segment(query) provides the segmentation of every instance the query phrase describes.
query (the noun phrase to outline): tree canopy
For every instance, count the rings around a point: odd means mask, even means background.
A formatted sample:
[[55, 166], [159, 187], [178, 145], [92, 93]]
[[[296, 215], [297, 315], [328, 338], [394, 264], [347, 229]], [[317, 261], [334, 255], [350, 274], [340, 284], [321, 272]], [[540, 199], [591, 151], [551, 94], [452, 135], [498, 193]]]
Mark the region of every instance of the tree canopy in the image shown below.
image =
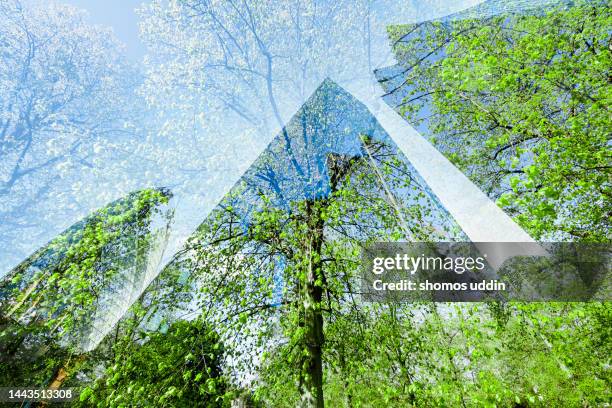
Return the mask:
[[389, 33], [399, 64], [395, 78], [380, 78], [397, 102], [397, 110], [429, 136], [444, 153], [537, 239], [608, 241], [610, 225], [610, 118], [609, 107], [612, 95], [610, 84], [610, 9], [608, 1], [593, 1], [528, 13], [519, 12], [475, 19], [471, 18], [389, 27]]
[[[67, 208], [62, 189], [82, 189], [76, 169], [101, 169], [89, 160], [101, 148], [109, 158], [120, 143], [115, 126], [135, 113], [124, 102], [150, 105], [144, 133], [127, 131], [128, 155], [108, 160], [123, 169], [179, 174], [170, 186], [139, 189], [91, 212], [24, 260], [0, 281], [0, 386], [74, 389], [79, 393], [72, 406], [121, 407], [253, 406], [278, 407], [605, 407], [612, 398], [612, 310], [609, 302], [514, 302], [458, 303], [369, 301], [361, 294], [362, 248], [374, 242], [466, 241], [466, 236], [369, 109], [333, 80], [318, 77], [332, 65], [339, 77], [356, 73], [330, 59], [353, 53], [368, 60], [370, 3], [300, 1], [154, 1], [140, 11], [143, 38], [152, 49], [138, 94], [133, 83], [123, 89], [129, 73], [112, 37], [99, 27], [90, 27], [72, 7], [54, 6], [33, 10], [16, 1], [0, 3], [0, 102], [0, 205], [0, 236], [23, 235], [26, 224], [16, 214], [45, 199], [38, 209]], [[421, 23], [389, 26], [388, 33], [398, 65], [377, 72], [391, 104], [537, 239], [609, 242], [610, 194], [610, 1], [580, 1], [548, 9], [515, 10], [483, 16], [467, 14]], [[217, 180], [244, 169], [236, 164], [262, 147], [259, 137], [280, 126], [272, 141], [216, 205], [193, 198], [222, 195]], [[169, 233], [187, 237], [182, 246], [167, 253]], [[188, 192], [188, 199], [176, 205], [175, 189]], [[177, 225], [174, 207], [189, 206]], [[295, 113], [288, 102], [294, 97], [304, 103]], [[364, 42], [342, 43], [356, 32]]]

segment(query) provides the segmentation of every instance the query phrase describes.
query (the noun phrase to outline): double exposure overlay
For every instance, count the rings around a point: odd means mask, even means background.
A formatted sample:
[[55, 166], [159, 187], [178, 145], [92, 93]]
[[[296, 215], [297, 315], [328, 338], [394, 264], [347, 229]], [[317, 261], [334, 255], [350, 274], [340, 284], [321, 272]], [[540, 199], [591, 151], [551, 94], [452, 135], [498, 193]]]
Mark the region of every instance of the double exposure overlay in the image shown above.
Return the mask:
[[[0, 0], [0, 406], [170, 407], [606, 407], [612, 404], [610, 232], [612, 15], [609, 0], [450, 0], [149, 0], [135, 1], [61, 0]], [[433, 289], [417, 293], [418, 283]]]

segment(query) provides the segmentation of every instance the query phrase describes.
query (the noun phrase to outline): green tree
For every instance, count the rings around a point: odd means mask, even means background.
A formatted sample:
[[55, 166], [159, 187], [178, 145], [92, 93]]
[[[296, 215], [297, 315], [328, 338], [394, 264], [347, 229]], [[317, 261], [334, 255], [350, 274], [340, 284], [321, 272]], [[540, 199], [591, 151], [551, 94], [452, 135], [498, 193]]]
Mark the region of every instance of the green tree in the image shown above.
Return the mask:
[[203, 310], [221, 331], [238, 376], [254, 372], [261, 361], [249, 361], [249, 357], [264, 351], [264, 366], [267, 353], [282, 355], [284, 369], [266, 371], [268, 375], [262, 381], [267, 384], [286, 384], [285, 388], [262, 386], [255, 395], [266, 404], [282, 404], [278, 392], [282, 392], [288, 405], [320, 408], [325, 403], [324, 388], [327, 369], [341, 354], [336, 349], [337, 341], [327, 342], [327, 333], [338, 341], [340, 337], [327, 329], [346, 316], [363, 314], [369, 317], [368, 306], [359, 299], [360, 248], [369, 242], [379, 240], [426, 240], [448, 236], [452, 223], [415, 177], [409, 164], [389, 139], [377, 129], [366, 109], [329, 80], [321, 86], [223, 201], [218, 206], [190, 240], [176, 264], [197, 280]]
[[389, 93], [400, 99], [397, 109], [409, 120], [430, 136], [430, 140], [475, 182], [492, 196], [535, 238], [609, 241], [611, 206], [610, 104], [612, 96], [610, 81], [611, 40], [609, 28], [612, 21], [609, 1], [579, 1], [569, 6], [531, 13], [504, 14], [482, 19], [469, 18], [390, 27], [389, 33], [399, 63], [398, 73], [382, 80]]
[[[399, 64], [392, 73], [381, 80], [403, 116], [426, 134], [441, 151], [502, 206], [535, 238], [546, 240], [564, 239], [609, 242], [610, 192], [610, 79], [610, 1], [583, 1], [545, 11], [508, 13], [486, 18], [468, 18], [389, 27], [389, 33]], [[458, 309], [445, 318], [427, 317], [422, 329], [431, 328], [423, 335], [431, 346], [430, 364], [425, 370], [438, 379], [418, 387], [416, 406], [596, 406], [609, 399], [609, 330], [604, 328], [610, 316], [609, 303], [541, 304], [493, 304]]]
[[136, 342], [129, 336], [121, 337], [113, 346], [114, 358], [107, 362], [108, 366], [103, 376], [81, 392], [80, 401], [85, 406], [112, 407], [132, 406], [147, 407], [190, 407], [194, 405], [205, 407], [221, 407], [227, 401], [223, 398], [226, 390], [226, 384], [221, 374], [221, 362], [223, 347], [219, 340], [219, 336], [205, 323], [201, 320], [186, 321], [178, 320], [165, 329], [151, 332], [143, 339]]
[[2, 350], [0, 375], [3, 384], [28, 384], [34, 386], [46, 386], [59, 387], [66, 378], [83, 360], [89, 344], [88, 340], [100, 308], [107, 306], [105, 302], [117, 293], [117, 288], [125, 286], [125, 273], [137, 274], [143, 267], [156, 239], [151, 227], [155, 216], [170, 217], [164, 206], [170, 198], [170, 191], [149, 189], [133, 193], [97, 211], [67, 230], [31, 256], [5, 277], [0, 288], [0, 350]]

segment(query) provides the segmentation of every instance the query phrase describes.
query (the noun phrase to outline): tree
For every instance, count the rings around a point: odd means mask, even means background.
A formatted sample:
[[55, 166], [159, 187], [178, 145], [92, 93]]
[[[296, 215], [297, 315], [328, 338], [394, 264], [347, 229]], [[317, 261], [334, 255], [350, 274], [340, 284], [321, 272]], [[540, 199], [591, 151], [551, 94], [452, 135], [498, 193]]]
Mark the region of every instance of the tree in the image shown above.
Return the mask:
[[[94, 188], [86, 182], [104, 162], [103, 158], [113, 151], [119, 137], [129, 129], [124, 128], [131, 115], [127, 102], [138, 80], [134, 70], [126, 63], [121, 53], [122, 48], [109, 30], [86, 24], [84, 13], [72, 7], [48, 3], [23, 3], [18, 0], [7, 0], [0, 4], [0, 181], [0, 259], [0, 272], [5, 272], [37, 248], [32, 245], [50, 240], [50, 231], [57, 231], [57, 224], [89, 210], [92, 202], [100, 206], [100, 184]], [[111, 201], [107, 195], [102, 201]], [[115, 178], [114, 187], [120, 185]]]
[[192, 407], [197, 400], [197, 406], [208, 407], [216, 407], [225, 406], [224, 396], [226, 385], [221, 375], [221, 362], [223, 347], [217, 334], [204, 322], [198, 319], [191, 321], [176, 321], [164, 330], [151, 332], [138, 343], [128, 336], [119, 339], [113, 346], [114, 359], [107, 361], [107, 368], [104, 375], [80, 393], [80, 401], [86, 406], [114, 407], [127, 406], [153, 406]]
[[[277, 342], [284, 344], [281, 350], [290, 368], [301, 406], [324, 406], [325, 331], [328, 323], [354, 310], [362, 312], [368, 308], [357, 298], [360, 246], [375, 239], [429, 239], [450, 234], [442, 229], [451, 229], [453, 223], [412, 173], [409, 164], [372, 118], [366, 108], [332, 82], [328, 80], [318, 89], [192, 237], [174, 266], [192, 275], [200, 292], [199, 305], [207, 319], [212, 319], [220, 329], [237, 377], [248, 377], [258, 363], [250, 357], [259, 348], [268, 349]], [[281, 338], [274, 335], [275, 327], [283, 331]], [[285, 135], [289, 137], [292, 148], [288, 150]]]
[[[215, 159], [231, 166], [225, 147], [244, 147], [245, 128], [266, 135], [266, 127], [283, 126], [264, 152], [145, 291], [141, 291], [157, 271], [147, 267], [164, 247], [171, 212], [166, 206], [172, 194], [166, 189], [143, 189], [94, 212], [22, 263], [0, 285], [0, 382], [4, 385], [34, 383], [39, 386], [76, 387], [83, 390], [77, 406], [226, 406], [235, 389], [264, 406], [598, 406], [610, 400], [610, 307], [605, 304], [368, 304], [360, 296], [361, 247], [377, 241], [437, 241], [466, 239], [366, 107], [330, 80], [325, 80], [288, 122], [286, 101], [303, 98], [329, 58], [364, 49], [364, 43], [329, 42], [321, 33], [355, 39], [353, 31], [368, 35], [365, 3], [342, 2], [323, 9], [309, 1], [155, 1], [143, 11], [145, 38], [159, 53], [152, 56], [147, 84], [142, 89], [153, 106], [168, 108], [159, 114], [162, 121], [175, 116], [157, 137], [167, 138], [159, 147], [171, 149], [179, 145], [178, 158], [197, 156], [193, 161], [176, 161], [186, 176], [221, 174]], [[492, 118], [476, 108], [493, 106], [505, 115], [503, 125], [521, 128], [510, 114], [528, 114], [520, 105], [510, 111], [498, 101], [523, 96], [534, 117], [549, 115], [521, 93], [534, 84], [515, 77], [508, 90], [492, 96], [478, 88], [479, 81], [501, 84], [505, 80], [493, 60], [480, 61], [478, 49], [499, 46], [508, 67], [517, 68], [507, 55], [538, 59], [527, 51], [544, 52], [531, 33], [515, 33], [517, 27], [547, 31], [538, 21], [556, 22], [552, 16], [517, 15], [487, 19], [489, 25], [478, 26], [478, 21], [393, 27], [401, 81], [408, 80], [392, 93], [403, 98], [407, 108], [414, 102], [404, 94], [439, 78], [452, 87], [450, 95], [439, 95], [457, 104], [447, 113], [441, 98], [431, 109], [419, 105], [405, 115], [435, 114], [448, 134], [450, 124], [486, 126]], [[602, 107], [593, 102], [585, 114], [587, 101], [574, 102], [577, 116], [596, 131], [589, 151], [600, 151]], [[449, 139], [435, 126], [441, 145], [489, 151], [488, 137], [504, 137], [499, 128], [474, 133], [484, 140], [482, 145], [471, 139]], [[588, 83], [567, 92], [578, 99], [591, 83], [579, 57], [573, 66], [558, 67]], [[544, 166], [541, 172], [554, 182], [553, 166], [522, 154], [515, 166], [527, 177], [530, 165]], [[530, 94], [542, 100], [559, 95], [535, 77], [535, 85]], [[432, 43], [452, 47], [406, 70], [431, 51]], [[452, 42], [459, 38], [472, 61], [463, 61]], [[544, 142], [533, 149], [542, 158], [548, 152], [563, 155]], [[563, 44], [574, 26], [561, 14]], [[578, 47], [570, 57], [584, 53], [598, 74], [597, 58]], [[194, 206], [190, 215], [199, 223], [207, 206]], [[466, 26], [445, 43], [447, 31]], [[550, 122], [534, 122], [535, 129], [545, 131]], [[530, 189], [519, 191], [535, 204]], [[456, 63], [462, 70], [454, 72], [445, 63]], [[583, 239], [600, 239], [600, 230]], [[577, 152], [576, 163], [589, 164]], [[602, 214], [587, 214], [592, 223]], [[419, 102], [431, 95], [413, 95]], [[598, 42], [595, 55], [605, 52]]]
[[[564, 239], [609, 242], [609, 116], [607, 107], [609, 98], [609, 4], [605, 2], [579, 2], [545, 11], [525, 12], [516, 7], [516, 12], [499, 14], [484, 18], [475, 13], [463, 18], [391, 27], [389, 33], [399, 64], [379, 77], [390, 97], [398, 101], [396, 108], [423, 132], [472, 179], [509, 211], [534, 236], [544, 240]], [[439, 327], [434, 319], [426, 322], [434, 328], [429, 337], [435, 350], [451, 349], [450, 372], [435, 366], [427, 369], [439, 374], [440, 383], [419, 388], [416, 401], [434, 401], [438, 405], [477, 404], [518, 405], [596, 405], [608, 397], [609, 376], [601, 361], [601, 338], [608, 335], [601, 325], [610, 317], [610, 306], [606, 303], [547, 304], [489, 304], [490, 317], [473, 311], [461, 317], [456, 328], [454, 319], [444, 319]], [[477, 372], [472, 385], [467, 378]]]
[[159, 189], [136, 192], [99, 210], [69, 229], [24, 261], [1, 281], [0, 300], [2, 364], [3, 383], [11, 384], [19, 378], [16, 373], [24, 372], [21, 382], [38, 381], [38, 386], [50, 386], [49, 378], [65, 377], [82, 362], [81, 356], [96, 344], [101, 316], [112, 315], [112, 306], [130, 294], [131, 285], [141, 285], [148, 259], [158, 243], [160, 231], [152, 226], [158, 218], [167, 221], [170, 215], [164, 207], [170, 196], [169, 190]]
[[399, 64], [394, 75], [382, 80], [390, 93], [401, 100], [397, 108], [406, 118], [420, 127], [442, 151], [476, 183], [493, 197], [533, 236], [540, 239], [567, 239], [593, 241], [609, 241], [610, 197], [610, 86], [609, 81], [610, 9], [608, 1], [594, 1], [533, 13], [519, 12], [484, 18], [470, 18], [391, 27], [389, 33]]
[[370, 1], [341, 0], [323, 6], [312, 0], [266, 1], [189, 1], [152, 1], [141, 8], [141, 35], [150, 52], [146, 60], [147, 75], [142, 91], [150, 105], [156, 109], [161, 121], [160, 143], [168, 143], [172, 148], [165, 152], [166, 161], [180, 162], [172, 174], [186, 185], [200, 185], [199, 197], [190, 199], [191, 206], [204, 214], [210, 211], [257, 156], [325, 78], [330, 77], [336, 81], [364, 81], [370, 88], [376, 85], [369, 80], [371, 71], [355, 73], [355, 66], [338, 61], [359, 61], [359, 68], [369, 67], [379, 51], [371, 42], [370, 21], [375, 21]]

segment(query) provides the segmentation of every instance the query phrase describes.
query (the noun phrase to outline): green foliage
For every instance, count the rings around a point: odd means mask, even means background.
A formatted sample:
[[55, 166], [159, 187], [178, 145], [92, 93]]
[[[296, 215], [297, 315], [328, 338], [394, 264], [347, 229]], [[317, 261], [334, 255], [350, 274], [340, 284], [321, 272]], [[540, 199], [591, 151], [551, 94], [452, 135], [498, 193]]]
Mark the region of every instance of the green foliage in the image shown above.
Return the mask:
[[[326, 400], [329, 406], [365, 407], [396, 406], [419, 407], [560, 407], [603, 406], [611, 397], [610, 357], [611, 353], [610, 328], [611, 309], [608, 304], [535, 303], [531, 304], [492, 304], [382, 305], [334, 321], [327, 326], [327, 373], [325, 385]], [[258, 390], [258, 395], [276, 407], [292, 407], [297, 397], [295, 389], [284, 373], [290, 368], [282, 352], [268, 355], [262, 374], [265, 385]]]
[[[364, 138], [364, 149], [368, 149], [370, 155], [362, 158], [328, 155], [329, 195], [279, 205], [276, 190], [270, 189], [256, 197], [256, 202], [245, 202], [246, 190], [257, 182], [249, 178], [235, 187], [190, 240], [183, 259], [177, 260], [177, 267], [188, 271], [201, 291], [200, 302], [222, 334], [235, 370], [243, 375], [257, 374], [263, 380], [255, 392], [255, 399], [265, 406], [276, 405], [296, 406], [312, 391], [319, 392], [310, 385], [319, 374], [315, 368], [320, 345], [326, 379], [330, 364], [336, 359], [336, 349], [330, 338], [336, 321], [347, 319], [364, 306], [358, 304], [360, 251], [364, 242], [380, 240], [415, 239], [427, 240], [442, 236], [448, 225], [444, 220], [444, 213], [435, 213], [436, 204], [410, 175], [409, 165], [392, 146]], [[259, 349], [268, 351], [279, 359], [258, 361]], [[260, 172], [270, 180], [272, 171], [265, 167]], [[361, 327], [362, 322], [356, 319], [352, 322]]]
[[587, 2], [582, 1], [568, 7], [560, 7], [535, 15], [521, 13], [482, 19], [424, 23], [414, 26], [393, 26], [389, 31], [397, 57], [405, 71], [405, 81], [391, 92], [402, 96], [403, 101], [398, 108], [410, 121], [421, 126], [439, 148], [474, 181], [490, 194], [535, 238], [564, 239], [596, 241], [609, 240], [611, 163], [610, 142], [612, 88], [610, 84], [610, 27], [612, 23], [609, 0]]
[[63, 233], [21, 264], [5, 278], [0, 287], [0, 351], [0, 379], [2, 383], [43, 387], [48, 385], [61, 367], [75, 369], [64, 365], [81, 361], [72, 357], [81, 353], [79, 339], [86, 334], [103, 291], [108, 291], [111, 284], [126, 265], [122, 256], [127, 254], [132, 260], [130, 266], [145, 259], [152, 238], [149, 227], [153, 216], [160, 211], [160, 206], [168, 201], [170, 194], [164, 190], [142, 190], [115, 202], [96, 212]]
[[[611, 401], [612, 309], [609, 303], [366, 304], [359, 297], [360, 248], [372, 241], [432, 241], [460, 237], [432, 197], [412, 178], [410, 165], [387, 144], [363, 136], [362, 156], [330, 155], [324, 159], [329, 175], [326, 194], [289, 201], [282, 194], [301, 190], [284, 179], [286, 168], [274, 158], [291, 149], [292, 168], [321, 166], [307, 149], [324, 129], [327, 98], [312, 105], [304, 120], [308, 125], [289, 127], [294, 145], [281, 144], [251, 176], [240, 182], [189, 240], [186, 246], [140, 297], [96, 350], [78, 356], [70, 341], [86, 332], [83, 324], [97, 307], [100, 297], [126, 265], [121, 255], [136, 250], [136, 262], [144, 260], [152, 244], [151, 219], [170, 195], [162, 190], [146, 190], [114, 203], [69, 230], [21, 265], [0, 288], [2, 319], [0, 323], [0, 382], [46, 386], [62, 367], [70, 376], [63, 385], [82, 389], [77, 406], [134, 407], [226, 406], [237, 393], [263, 406], [292, 407], [304, 402], [305, 385], [314, 383], [317, 345], [323, 366], [323, 393], [327, 406], [368, 407], [603, 407]], [[579, 3], [541, 15], [506, 15], [485, 19], [391, 27], [390, 33], [398, 59], [406, 71], [406, 81], [394, 91], [402, 94], [402, 114], [427, 130], [439, 148], [513, 215], [535, 237], [608, 241], [609, 193], [610, 12], [608, 2]], [[252, 390], [234, 392], [237, 382], [252, 380]]]
[[46, 385], [57, 369], [63, 365], [70, 357], [70, 353], [55, 342], [53, 338], [39, 333], [32, 335], [29, 330], [7, 319], [0, 318], [0, 383], [4, 386], [15, 386], [19, 385], [36, 386]]
[[[609, 6], [599, 3], [592, 5], [581, 4], [540, 15], [504, 15], [481, 21], [470, 20], [394, 27], [389, 30], [396, 54], [406, 74], [401, 86], [393, 91], [403, 95], [402, 114], [425, 129], [447, 156], [510, 211], [533, 236], [600, 241], [609, 240], [609, 106], [610, 26]], [[341, 301], [347, 292], [340, 284], [325, 315], [325, 397], [329, 406], [501, 407], [600, 406], [611, 399], [609, 321], [611, 309], [609, 303], [449, 305], [371, 305]], [[281, 322], [285, 341], [264, 358], [257, 398], [279, 408], [295, 406], [300, 396], [294, 380], [285, 374], [299, 369], [300, 314], [298, 309]], [[390, 228], [402, 223], [396, 213], [387, 218], [374, 199], [360, 201], [360, 194], [373, 188], [362, 185], [352, 191], [355, 175], [334, 195], [325, 212], [326, 229], [346, 231], [349, 225], [366, 232], [362, 240], [376, 236], [368, 227], [373, 220]], [[328, 235], [333, 254], [324, 258], [342, 259], [345, 276], [353, 274], [359, 263], [350, 250], [353, 236]], [[327, 277], [339, 271], [332, 262], [325, 271]], [[282, 224], [268, 237], [277, 237], [287, 224]], [[383, 239], [393, 239], [396, 233], [390, 232]], [[295, 233], [286, 233], [280, 237], [294, 237]], [[433, 119], [421, 120], [433, 113]]]
[[86, 388], [80, 393], [80, 401], [83, 406], [114, 407], [192, 407], [197, 400], [197, 406], [208, 407], [222, 407], [225, 403], [224, 396], [228, 386], [221, 375], [220, 365], [223, 348], [218, 336], [203, 320], [185, 321], [178, 320], [165, 331], [151, 332], [143, 341], [135, 342], [128, 336], [122, 338], [113, 346], [114, 360], [110, 363], [103, 376], [97, 380], [94, 385]]
[[[483, 19], [424, 23], [416, 25], [390, 27], [389, 32], [405, 80], [390, 92], [401, 95], [400, 113], [425, 132], [442, 152], [512, 215], [534, 238], [609, 241], [610, 189], [610, 80], [610, 4], [607, 0], [577, 3], [538, 14], [512, 14]], [[424, 317], [420, 335], [430, 347], [425, 365], [420, 368], [431, 380], [413, 383], [416, 406], [601, 406], [610, 401], [610, 303], [489, 304], [482, 311], [482, 306], [457, 307], [443, 318]]]
[[48, 334], [69, 335], [80, 329], [84, 319], [90, 317], [101, 294], [123, 268], [142, 261], [150, 246], [152, 237], [149, 228], [153, 215], [159, 211], [158, 206], [167, 203], [170, 194], [163, 190], [144, 190], [117, 201], [91, 215], [59, 236], [12, 271], [3, 283], [2, 300], [2, 309], [5, 316], [33, 327], [38, 326]]

